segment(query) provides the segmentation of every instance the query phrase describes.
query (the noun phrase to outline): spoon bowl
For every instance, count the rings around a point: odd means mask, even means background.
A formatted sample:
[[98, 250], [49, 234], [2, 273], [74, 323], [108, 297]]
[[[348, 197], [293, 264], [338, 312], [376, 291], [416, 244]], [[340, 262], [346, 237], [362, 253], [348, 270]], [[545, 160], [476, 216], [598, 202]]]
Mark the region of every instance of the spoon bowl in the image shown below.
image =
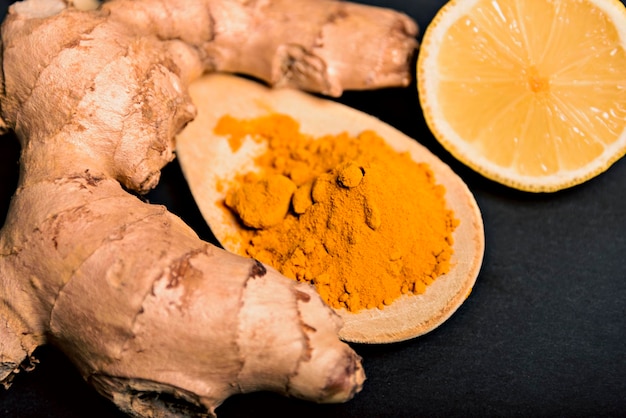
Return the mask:
[[453, 233], [454, 240], [450, 271], [436, 279], [423, 294], [404, 295], [383, 309], [373, 308], [353, 313], [343, 309], [334, 309], [345, 321], [339, 335], [345, 341], [359, 343], [388, 343], [406, 340], [429, 332], [447, 320], [469, 296], [478, 275], [484, 254], [484, 232], [481, 214], [475, 199], [463, 181], [444, 163], [424, 147], [398, 130], [371, 116], [333, 101], [319, 98], [297, 90], [269, 88], [257, 82], [231, 75], [211, 74], [198, 79], [190, 87], [190, 94], [198, 110], [198, 116], [178, 135], [176, 151], [182, 170], [199, 209], [215, 236], [226, 250], [241, 254], [240, 245], [236, 237], [242, 227], [233, 214], [225, 209], [223, 203], [227, 190], [224, 186], [239, 174], [256, 170], [253, 161], [256, 156], [265, 151], [265, 144], [246, 139], [236, 151], [232, 150], [227, 137], [216, 135], [213, 131], [219, 119], [226, 114], [238, 118], [254, 118], [270, 113], [280, 113], [289, 115], [299, 122], [301, 131], [314, 137], [345, 132], [355, 135], [365, 130], [374, 130], [393, 148], [400, 152], [409, 152], [413, 160], [429, 164], [435, 175], [436, 182], [444, 186], [446, 202], [460, 223]]

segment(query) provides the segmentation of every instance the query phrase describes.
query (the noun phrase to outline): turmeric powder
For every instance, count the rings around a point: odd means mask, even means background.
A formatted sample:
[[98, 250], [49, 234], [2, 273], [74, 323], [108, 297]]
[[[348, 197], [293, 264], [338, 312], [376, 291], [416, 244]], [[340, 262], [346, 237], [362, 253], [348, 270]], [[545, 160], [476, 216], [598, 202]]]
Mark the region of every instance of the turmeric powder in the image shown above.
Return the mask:
[[[228, 190], [225, 205], [243, 221], [241, 252], [275, 267], [287, 277], [312, 283], [326, 303], [335, 308], [344, 308], [352, 312], [387, 306], [403, 294], [420, 294], [439, 276], [449, 271], [453, 240], [452, 234], [458, 223], [453, 212], [446, 207], [444, 187], [437, 184], [428, 164], [414, 162], [408, 154], [395, 151], [373, 131], [365, 131], [355, 137], [345, 133], [314, 138], [302, 133], [297, 121], [286, 115], [271, 114], [260, 118], [240, 120], [225, 115], [218, 123], [214, 132], [229, 137], [231, 146], [236, 146], [248, 137], [258, 141], [267, 141], [267, 151], [256, 159], [255, 164], [261, 170], [237, 178], [237, 183]], [[267, 180], [279, 176], [292, 205], [287, 209], [274, 208], [267, 196]], [[276, 222], [276, 213], [280, 213], [281, 220]], [[249, 223], [248, 217], [257, 218]]]

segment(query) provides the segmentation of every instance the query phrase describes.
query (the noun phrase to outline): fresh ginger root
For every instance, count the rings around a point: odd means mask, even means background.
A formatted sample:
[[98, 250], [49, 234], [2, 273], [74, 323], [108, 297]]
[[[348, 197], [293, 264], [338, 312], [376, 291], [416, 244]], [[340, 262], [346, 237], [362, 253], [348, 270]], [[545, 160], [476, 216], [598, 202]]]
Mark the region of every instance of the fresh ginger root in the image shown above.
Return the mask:
[[255, 261], [231, 254], [199, 239], [189, 227], [163, 207], [146, 203], [126, 190], [145, 193], [157, 184], [161, 168], [174, 158], [175, 136], [196, 113], [185, 87], [206, 70], [245, 73], [274, 84], [339, 96], [343, 90], [406, 84], [409, 80], [408, 64], [415, 45], [416, 25], [404, 15], [389, 10], [327, 0], [191, 0], [187, 1], [113, 0], [94, 9], [82, 10], [60, 0], [29, 0], [12, 5], [1, 30], [3, 47], [0, 101], [1, 128], [14, 130], [21, 143], [20, 180], [0, 236], [0, 380], [7, 388], [16, 372], [31, 365], [36, 347], [51, 342], [63, 351], [90, 384], [132, 416], [158, 417], [181, 413], [213, 416], [216, 408], [230, 395], [266, 389], [318, 402], [348, 401], [362, 386], [364, 375], [359, 356], [336, 336], [342, 323], [308, 285], [298, 284]]

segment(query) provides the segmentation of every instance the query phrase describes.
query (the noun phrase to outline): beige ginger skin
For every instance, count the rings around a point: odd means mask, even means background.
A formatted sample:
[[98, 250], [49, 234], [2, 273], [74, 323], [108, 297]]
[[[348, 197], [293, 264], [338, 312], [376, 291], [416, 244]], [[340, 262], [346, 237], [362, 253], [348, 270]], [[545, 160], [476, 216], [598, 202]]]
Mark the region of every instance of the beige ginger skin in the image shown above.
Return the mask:
[[[0, 234], [0, 381], [8, 388], [14, 375], [32, 363], [34, 350], [42, 344], [53, 343], [65, 353], [89, 383], [130, 415], [141, 417], [183, 415], [213, 416], [216, 408], [230, 395], [266, 389], [317, 402], [343, 402], [360, 390], [365, 376], [358, 355], [336, 336], [342, 322], [307, 285], [297, 284], [256, 261], [236, 256], [199, 239], [189, 227], [163, 207], [146, 203], [130, 192], [145, 193], [158, 183], [161, 168], [174, 158], [175, 136], [195, 115], [195, 108], [187, 94], [187, 84], [207, 70], [247, 73], [277, 86], [292, 87], [338, 96], [345, 89], [364, 89], [408, 84], [410, 59], [415, 47], [416, 26], [407, 16], [388, 10], [328, 0], [171, 0], [112, 0], [93, 10], [81, 10], [61, 0], [30, 0], [12, 5], [2, 28], [2, 63], [0, 113], [2, 129], [15, 131], [21, 146], [19, 183]], [[158, 392], [177, 402], [159, 401]]]

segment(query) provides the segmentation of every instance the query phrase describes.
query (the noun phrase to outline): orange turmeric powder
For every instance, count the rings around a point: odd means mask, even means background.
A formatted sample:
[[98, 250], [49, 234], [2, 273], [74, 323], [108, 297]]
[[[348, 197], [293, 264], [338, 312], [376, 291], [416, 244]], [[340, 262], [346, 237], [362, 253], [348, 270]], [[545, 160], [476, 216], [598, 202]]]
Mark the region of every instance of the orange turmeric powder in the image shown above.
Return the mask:
[[[365, 131], [355, 137], [345, 133], [314, 138], [301, 132], [298, 123], [287, 115], [272, 114], [255, 119], [238, 120], [228, 116], [221, 118], [215, 129], [217, 134], [230, 136], [231, 146], [238, 146], [247, 136], [259, 141], [267, 141], [267, 150], [254, 161], [261, 171], [243, 176], [228, 190], [225, 204], [242, 220], [242, 253], [274, 267], [288, 277], [314, 284], [321, 296], [330, 306], [356, 312], [363, 309], [382, 308], [404, 294], [420, 294], [439, 276], [449, 271], [453, 240], [452, 234], [458, 223], [453, 212], [446, 207], [444, 187], [436, 183], [428, 164], [414, 162], [407, 153], [399, 153], [390, 147], [373, 131]], [[276, 182], [282, 184], [275, 198], [269, 198], [271, 186], [277, 189]]]

